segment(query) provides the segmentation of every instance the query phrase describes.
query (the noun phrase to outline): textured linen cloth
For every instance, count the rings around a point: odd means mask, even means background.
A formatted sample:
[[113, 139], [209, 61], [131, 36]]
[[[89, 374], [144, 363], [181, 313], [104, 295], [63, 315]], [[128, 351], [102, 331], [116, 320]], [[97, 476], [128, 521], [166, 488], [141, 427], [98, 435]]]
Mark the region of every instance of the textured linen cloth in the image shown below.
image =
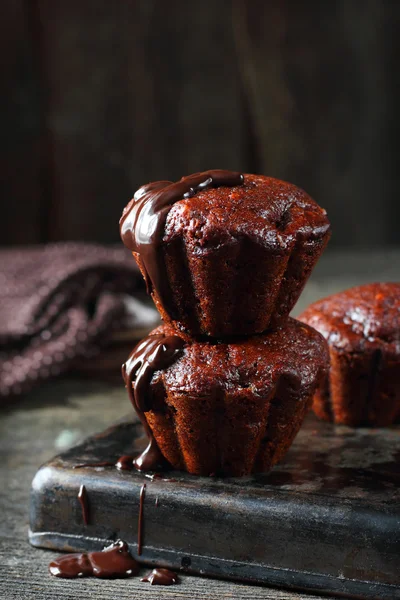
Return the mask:
[[[29, 391], [37, 383], [66, 371], [80, 359], [95, 357], [102, 345], [110, 339], [116, 329], [121, 329], [128, 315], [130, 322], [141, 328], [141, 304], [131, 297], [144, 290], [142, 278], [130, 253], [123, 248], [109, 247], [77, 243], [64, 243], [36, 247], [0, 250], [0, 399]], [[149, 320], [148, 307], [143, 314], [144, 321]]]

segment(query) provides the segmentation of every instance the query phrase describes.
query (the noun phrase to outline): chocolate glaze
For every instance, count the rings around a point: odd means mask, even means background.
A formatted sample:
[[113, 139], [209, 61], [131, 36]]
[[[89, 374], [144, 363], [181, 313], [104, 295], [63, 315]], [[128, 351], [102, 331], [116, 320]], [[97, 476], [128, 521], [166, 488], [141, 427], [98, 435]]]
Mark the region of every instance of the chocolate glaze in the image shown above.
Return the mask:
[[148, 582], [152, 585], [170, 585], [178, 583], [178, 577], [176, 573], [168, 569], [164, 568], [155, 568], [147, 575], [140, 580], [143, 582]]
[[[153, 470], [165, 468], [166, 462], [160, 451], [145, 417], [144, 412], [151, 410], [149, 386], [154, 373], [159, 370], [164, 370], [178, 358], [184, 346], [184, 341], [179, 336], [173, 335], [156, 334], [148, 336], [137, 345], [122, 368], [122, 373], [128, 392], [130, 400], [142, 423], [149, 440], [149, 444], [141, 455], [134, 460], [133, 465], [139, 471]], [[135, 384], [133, 389], [133, 380]]]
[[245, 179], [241, 173], [222, 170], [210, 170], [184, 177], [179, 182], [161, 181], [147, 184], [137, 190], [134, 197], [124, 210], [120, 222], [120, 234], [124, 245], [132, 251], [139, 253], [142, 263], [148, 291], [154, 290], [157, 294], [160, 302], [166, 308], [170, 302], [169, 286], [165, 273], [165, 267], [163, 255], [159, 250], [162, 241], [166, 219], [171, 206], [177, 201], [194, 196], [198, 192], [211, 187], [232, 186], [242, 185]]
[[88, 496], [87, 491], [85, 485], [81, 485], [77, 497], [81, 505], [83, 520], [86, 526], [89, 522], [89, 509]]
[[143, 530], [143, 513], [145, 493], [146, 488], [146, 484], [143, 484], [140, 491], [140, 502], [139, 506], [138, 525], [138, 550], [137, 550], [139, 557], [142, 553]]
[[56, 559], [49, 564], [49, 570], [52, 575], [64, 578], [71, 578], [89, 576], [93, 576], [101, 578], [122, 578], [137, 574], [139, 570], [139, 565], [135, 559], [130, 555], [128, 545], [120, 539], [100, 552], [81, 553], [64, 555]]

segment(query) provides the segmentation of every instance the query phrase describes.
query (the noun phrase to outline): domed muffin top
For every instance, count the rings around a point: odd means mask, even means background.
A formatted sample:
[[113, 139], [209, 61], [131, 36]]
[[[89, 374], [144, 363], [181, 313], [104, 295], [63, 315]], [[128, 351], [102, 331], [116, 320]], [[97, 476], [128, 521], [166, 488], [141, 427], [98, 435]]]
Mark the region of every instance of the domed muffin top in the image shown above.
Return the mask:
[[329, 344], [340, 350], [359, 352], [379, 347], [398, 354], [400, 353], [400, 283], [374, 283], [366, 285], [355, 287], [323, 299], [309, 306], [302, 314], [299, 319], [314, 327], [323, 334]]
[[171, 208], [167, 216], [163, 241], [167, 242], [177, 236], [185, 235], [186, 239], [190, 238], [199, 250], [217, 246], [245, 236], [272, 250], [283, 252], [290, 251], [298, 236], [309, 238], [319, 238], [325, 236], [330, 225], [325, 212], [309, 195], [295, 185], [266, 176], [245, 174], [241, 186], [210, 188], [175, 203]]
[[168, 213], [172, 205], [180, 200], [192, 197], [202, 190], [224, 186], [243, 186], [244, 177], [241, 173], [222, 170], [211, 170], [183, 177], [178, 182], [160, 181], [145, 184], [136, 191], [133, 198], [124, 209], [120, 221], [120, 232], [123, 243], [132, 251], [147, 253], [149, 248], [160, 244], [162, 240], [165, 221]]
[[214, 170], [187, 176], [176, 182], [162, 181], [151, 183], [141, 187], [124, 210], [120, 223], [120, 232], [123, 243], [140, 257], [140, 264], [149, 290], [154, 289], [163, 305], [168, 304], [164, 257], [161, 247], [177, 238], [185, 238], [185, 244], [196, 254], [201, 254], [228, 244], [235, 244], [239, 240], [248, 239], [278, 255], [289, 255], [299, 237], [308, 240], [326, 238], [330, 225], [325, 212], [302, 190], [291, 184], [268, 177], [220, 170]]
[[[211, 343], [193, 342], [183, 347], [181, 354], [171, 366], [163, 371], [158, 371], [154, 377], [162, 376], [168, 390], [183, 394], [206, 395], [223, 390], [231, 392], [246, 393], [246, 389], [252, 394], [259, 392], [265, 394], [266, 389], [271, 388], [283, 377], [287, 378], [295, 389], [315, 384], [315, 380], [327, 371], [329, 360], [326, 342], [320, 334], [310, 327], [290, 318], [286, 326], [265, 335], [258, 335], [227, 343]], [[171, 326], [163, 325], [153, 331], [151, 335], [163, 334], [167, 336], [176, 335], [175, 331]]]

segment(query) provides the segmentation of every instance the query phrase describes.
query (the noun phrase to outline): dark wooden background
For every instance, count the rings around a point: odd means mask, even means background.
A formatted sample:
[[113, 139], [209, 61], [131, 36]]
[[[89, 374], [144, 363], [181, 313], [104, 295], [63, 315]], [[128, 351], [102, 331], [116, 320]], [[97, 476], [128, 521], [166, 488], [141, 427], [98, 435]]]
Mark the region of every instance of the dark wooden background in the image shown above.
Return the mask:
[[189, 2], [185, 0], [2, 0], [0, 20], [0, 245], [43, 242], [51, 240], [80, 239], [109, 242], [118, 240], [117, 222], [122, 209], [139, 185], [153, 179], [177, 178], [189, 172], [212, 168], [229, 168], [262, 173], [290, 180], [308, 190], [328, 211], [334, 226], [332, 245], [378, 246], [400, 244], [399, 172], [397, 166], [400, 133], [399, 30], [400, 1], [394, 0], [207, 0]]

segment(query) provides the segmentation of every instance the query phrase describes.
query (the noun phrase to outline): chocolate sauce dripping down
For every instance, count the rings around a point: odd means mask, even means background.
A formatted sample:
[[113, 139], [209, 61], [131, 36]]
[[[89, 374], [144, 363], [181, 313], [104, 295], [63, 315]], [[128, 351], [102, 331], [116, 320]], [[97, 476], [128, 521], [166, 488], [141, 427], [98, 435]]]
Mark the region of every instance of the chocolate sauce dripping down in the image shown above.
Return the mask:
[[81, 553], [64, 555], [56, 559], [49, 564], [49, 570], [52, 575], [64, 578], [71, 578], [89, 576], [94, 576], [100, 578], [119, 578], [128, 577], [137, 574], [140, 568], [138, 562], [131, 556], [127, 543], [119, 540], [100, 552]]
[[[149, 386], [154, 373], [159, 370], [164, 370], [176, 360], [182, 351], [184, 344], [182, 338], [174, 335], [168, 336], [158, 334], [147, 336], [137, 345], [122, 368], [122, 373], [131, 403], [135, 409], [149, 439], [149, 444], [142, 454], [134, 460], [134, 466], [138, 471], [157, 470], [166, 466], [166, 462], [160, 451], [145, 417], [144, 412], [151, 410]], [[133, 390], [133, 382], [135, 382]]]
[[83, 520], [85, 525], [88, 525], [89, 521], [89, 507], [88, 496], [87, 491], [85, 485], [81, 485], [77, 497], [81, 505]]
[[172, 571], [168, 569], [162, 568], [155, 568], [147, 575], [140, 580], [143, 582], [148, 582], [152, 585], [170, 585], [178, 583], [178, 578], [177, 574]]
[[211, 170], [184, 177], [178, 182], [161, 181], [148, 184], [138, 189], [130, 203], [126, 207], [120, 220], [120, 234], [124, 245], [132, 251], [139, 253], [144, 269], [148, 291], [154, 290], [165, 309], [169, 306], [171, 296], [167, 279], [165, 275], [165, 267], [163, 255], [159, 250], [162, 241], [166, 219], [171, 206], [177, 201], [194, 196], [198, 192], [212, 187], [231, 186], [238, 186], [244, 184], [244, 178], [241, 173], [222, 170]]
[[[149, 444], [144, 451], [136, 458], [129, 455], [121, 456], [116, 462], [106, 461], [94, 463], [82, 463], [74, 465], [73, 469], [89, 467], [109, 467], [114, 466], [121, 470], [130, 470], [134, 468], [141, 471], [165, 469], [166, 462], [160, 451], [145, 417], [144, 412], [151, 410], [149, 391], [149, 386], [154, 373], [159, 370], [164, 370], [178, 358], [184, 347], [185, 343], [179, 336], [159, 334], [147, 336], [137, 345], [122, 368], [123, 379], [127, 388], [130, 400], [144, 428], [149, 440]], [[162, 477], [156, 473], [152, 479]]]
[[139, 506], [138, 525], [138, 547], [137, 552], [139, 557], [142, 553], [143, 530], [143, 513], [145, 493], [146, 488], [146, 484], [142, 484], [140, 491], [140, 502]]

